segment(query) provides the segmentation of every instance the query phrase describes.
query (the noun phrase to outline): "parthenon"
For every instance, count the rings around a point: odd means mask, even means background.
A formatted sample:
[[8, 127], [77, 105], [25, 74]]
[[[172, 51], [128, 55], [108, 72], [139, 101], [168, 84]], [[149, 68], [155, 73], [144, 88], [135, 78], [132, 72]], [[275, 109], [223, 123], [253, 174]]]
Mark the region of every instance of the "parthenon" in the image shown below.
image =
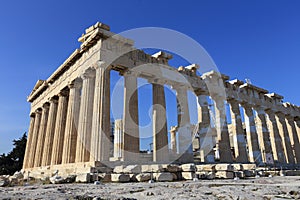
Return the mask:
[[[162, 163], [252, 163], [262, 166], [283, 166], [293, 168], [300, 165], [300, 107], [289, 103], [283, 103], [283, 96], [279, 95], [240, 80], [230, 80], [229, 77], [216, 71], [211, 71], [201, 74], [197, 73], [197, 69], [202, 66], [195, 64], [177, 68], [171, 66], [167, 63], [173, 57], [168, 53], [161, 51], [152, 55], [147, 54], [143, 50], [135, 49], [133, 41], [111, 32], [109, 26], [102, 23], [97, 23], [87, 29], [78, 40], [81, 44], [47, 80], [38, 80], [27, 100], [31, 103], [30, 122], [28, 133], [28, 139], [23, 166], [24, 171], [51, 173], [56, 170], [63, 170], [67, 173], [90, 171], [95, 168], [125, 164]], [[140, 153], [140, 141], [138, 107], [138, 78], [146, 79], [152, 85], [153, 107], [152, 111], [153, 121], [153, 150], [150, 154]], [[112, 70], [117, 71], [124, 79], [124, 103], [123, 118], [115, 121], [112, 138], [111, 119], [111, 103], [110, 74]], [[166, 103], [164, 84], [173, 88], [176, 92], [178, 124], [173, 124], [170, 131], [167, 125]], [[198, 109], [198, 124], [191, 124], [187, 92], [192, 92], [197, 99]], [[213, 106], [211, 110], [209, 103]]]

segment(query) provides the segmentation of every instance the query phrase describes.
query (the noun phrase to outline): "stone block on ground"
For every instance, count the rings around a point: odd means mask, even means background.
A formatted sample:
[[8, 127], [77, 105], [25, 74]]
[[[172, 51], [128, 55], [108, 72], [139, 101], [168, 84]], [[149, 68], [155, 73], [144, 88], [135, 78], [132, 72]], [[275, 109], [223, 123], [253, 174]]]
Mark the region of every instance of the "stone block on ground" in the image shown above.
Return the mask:
[[8, 185], [9, 185], [9, 179], [3, 176], [0, 176], [0, 187], [4, 187]]
[[128, 173], [129, 174], [133, 173], [136, 174], [141, 173], [141, 166], [139, 165], [129, 165], [124, 168], [123, 169], [123, 173]]
[[141, 173], [137, 175], [136, 174], [136, 178], [138, 182], [146, 182], [150, 180], [151, 180], [151, 174], [149, 173]]
[[60, 184], [65, 183], [65, 179], [63, 177], [56, 175], [54, 176], [49, 178], [50, 182], [53, 184]]
[[245, 170], [243, 171], [245, 176], [246, 177], [255, 177], [256, 173], [255, 170]]
[[206, 176], [206, 179], [211, 180], [215, 179], [216, 177], [216, 176], [215, 172], [208, 172]]
[[123, 173], [123, 169], [126, 167], [122, 165], [119, 166], [116, 166], [113, 170], [113, 172], [118, 174], [119, 173]]
[[23, 173], [19, 172], [15, 172], [13, 176], [14, 178], [19, 179], [23, 179], [24, 177]]
[[162, 172], [164, 173], [154, 173], [153, 175], [155, 180], [158, 181], [164, 182], [167, 181], [173, 181], [173, 177], [172, 173], [166, 172]]
[[243, 171], [244, 169], [242, 164], [231, 164], [233, 167], [235, 172], [236, 171]]
[[141, 173], [145, 173], [158, 172], [165, 172], [166, 170], [162, 165], [158, 164], [154, 164], [152, 165], [141, 165]]
[[233, 165], [229, 164], [217, 164], [215, 167], [216, 171], [232, 171], [230, 172], [234, 171], [234, 169]]
[[176, 172], [180, 172], [182, 170], [180, 166], [175, 164], [170, 164], [165, 167], [167, 172], [175, 173]]
[[182, 173], [182, 178], [185, 180], [193, 180], [195, 177], [195, 173], [193, 172], [182, 172], [181, 175]]
[[196, 167], [194, 163], [188, 163], [190, 164], [185, 164], [181, 165], [181, 168], [183, 172], [195, 172], [196, 171]]
[[196, 170], [200, 172], [203, 171], [215, 171], [215, 166], [217, 165], [213, 164], [204, 164], [202, 165], [196, 165]]
[[128, 174], [111, 174], [111, 181], [114, 182], [129, 182], [130, 180], [130, 175]]
[[287, 170], [286, 172], [285, 170], [285, 175], [288, 176], [300, 176], [300, 170]]
[[242, 164], [244, 170], [255, 170], [256, 168], [256, 164]]
[[83, 183], [90, 183], [92, 180], [91, 174], [89, 173], [84, 173], [82, 174], [78, 174], [76, 177], [76, 182]]
[[99, 173], [98, 176], [98, 181], [106, 182], [110, 182], [111, 180], [111, 174], [109, 173]]
[[225, 171], [218, 171], [215, 173], [215, 177], [217, 178], [224, 179], [233, 179], [234, 177], [234, 173], [233, 172]]

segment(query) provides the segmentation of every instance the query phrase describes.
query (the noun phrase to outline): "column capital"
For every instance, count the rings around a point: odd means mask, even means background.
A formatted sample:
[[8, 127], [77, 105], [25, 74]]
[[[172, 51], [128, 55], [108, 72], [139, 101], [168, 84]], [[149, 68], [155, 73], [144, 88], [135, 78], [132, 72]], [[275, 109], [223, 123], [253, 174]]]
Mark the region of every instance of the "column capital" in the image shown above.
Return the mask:
[[111, 66], [107, 64], [109, 63], [104, 62], [106, 61], [100, 60], [96, 62], [93, 66], [93, 68], [97, 70], [97, 69], [101, 68], [110, 69]]
[[42, 107], [43, 110], [45, 110], [49, 109], [50, 105], [49, 103], [45, 103]]
[[83, 80], [93, 78], [96, 76], [95, 71], [91, 68], [87, 69], [81, 76], [81, 77]]
[[78, 78], [74, 80], [69, 83], [68, 86], [69, 89], [75, 88], [78, 89], [82, 87], [82, 81]]
[[59, 103], [58, 102], [58, 100], [57, 96], [52, 96], [54, 97], [50, 97], [49, 100], [50, 104], [54, 103], [55, 104]]
[[70, 91], [65, 90], [61, 90], [63, 91], [59, 91], [61, 92], [57, 95], [60, 97], [64, 97], [68, 96], [69, 92]]

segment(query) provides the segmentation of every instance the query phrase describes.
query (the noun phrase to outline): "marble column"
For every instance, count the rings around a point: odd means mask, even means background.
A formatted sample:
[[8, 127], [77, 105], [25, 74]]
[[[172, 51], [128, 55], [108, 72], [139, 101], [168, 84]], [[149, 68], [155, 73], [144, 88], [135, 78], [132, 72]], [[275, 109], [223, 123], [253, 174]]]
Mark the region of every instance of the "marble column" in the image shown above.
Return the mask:
[[126, 72], [124, 75], [124, 114], [123, 118], [124, 128], [123, 143], [124, 141], [123, 150], [123, 155], [122, 157], [124, 161], [138, 161], [139, 159], [140, 146], [139, 141], [139, 128], [138, 105], [138, 97], [137, 78], [135, 75], [130, 72]]
[[48, 118], [49, 108], [49, 104], [47, 103], [43, 105], [42, 110], [42, 116], [39, 131], [38, 141], [36, 146], [36, 150], [34, 163], [34, 167], [40, 167], [41, 165], [42, 158], [43, 154], [43, 150], [44, 146], [46, 131]]
[[257, 127], [257, 131], [259, 139], [259, 142], [261, 147], [262, 159], [264, 163], [272, 164], [272, 163], [274, 160], [273, 156], [272, 147], [270, 139], [270, 133], [268, 127], [266, 118], [266, 114], [265, 110], [261, 107], [260, 107], [255, 108], [255, 109], [257, 113], [257, 119], [256, 117]]
[[255, 119], [253, 111], [252, 106], [251, 106], [247, 104], [243, 104], [245, 116], [246, 131], [248, 147], [249, 159], [250, 162], [254, 162], [258, 164], [261, 164], [262, 162], [262, 157], [258, 139], [258, 136], [256, 128]]
[[192, 137], [192, 133], [190, 121], [190, 117], [188, 103], [187, 90], [183, 88], [176, 88], [178, 116], [178, 141], [179, 145], [178, 152], [180, 154], [180, 158], [178, 160], [182, 163], [186, 163], [193, 162], [194, 160], [193, 155], [192, 142], [193, 138]]
[[52, 151], [53, 145], [53, 140], [55, 128], [56, 119], [57, 111], [57, 105], [58, 103], [57, 98], [51, 98], [50, 100], [50, 104], [48, 121], [46, 130], [46, 134], [45, 138], [44, 147], [43, 153], [42, 166], [46, 166], [51, 164]]
[[277, 123], [275, 116], [275, 114], [273, 110], [266, 110], [266, 112], [268, 115], [269, 121], [270, 139], [273, 153], [274, 161], [276, 161], [280, 163], [285, 163], [285, 158], [283, 150], [282, 141], [279, 131]]
[[176, 136], [177, 130], [177, 126], [171, 126], [170, 135], [171, 149], [173, 154], [176, 155], [177, 153], [177, 143]]
[[217, 139], [216, 150], [219, 151], [220, 158], [220, 162], [233, 162], [232, 154], [231, 151], [229, 135], [226, 117], [226, 112], [224, 98], [212, 97], [215, 103], [215, 123], [217, 134]]
[[64, 136], [66, 121], [67, 110], [68, 102], [68, 91], [64, 90], [58, 94], [59, 99], [58, 100], [58, 104], [56, 120], [55, 127], [55, 132], [53, 140], [53, 144], [51, 161], [51, 165], [55, 165], [63, 163], [62, 162], [62, 158], [64, 142]]
[[295, 116], [294, 121], [296, 128], [297, 134], [300, 141], [300, 117], [296, 117]]
[[69, 96], [67, 114], [65, 132], [65, 137], [64, 135], [65, 140], [62, 158], [62, 163], [64, 164], [69, 163], [73, 163], [75, 162], [76, 150], [76, 146], [78, 130], [79, 111], [80, 107], [80, 92], [82, 84], [82, 83], [79, 79], [75, 79], [68, 87], [69, 87]]
[[120, 159], [121, 157], [122, 159], [122, 154], [123, 138], [123, 133], [124, 135], [123, 126], [123, 120], [121, 119], [117, 120], [115, 120], [114, 135], [114, 158]]
[[207, 96], [202, 94], [198, 94], [197, 97], [198, 105], [197, 103], [198, 113], [199, 132], [199, 136], [200, 150], [204, 156], [204, 161], [209, 163], [215, 161], [213, 147], [214, 149], [215, 140], [212, 134], [210, 123], [210, 114], [208, 106]]
[[94, 70], [87, 70], [82, 76], [83, 81], [82, 85], [81, 102], [79, 115], [77, 143], [76, 150], [76, 155], [75, 162], [90, 162], [91, 138], [92, 121], [93, 111], [94, 92], [95, 90], [95, 74]]
[[235, 154], [235, 160], [236, 162], [247, 163], [248, 161], [248, 156], [247, 152], [245, 136], [242, 122], [240, 109], [239, 102], [233, 99], [232, 99], [228, 101], [230, 105], [231, 117], [232, 124], [233, 138], [233, 143]]
[[95, 88], [94, 97], [92, 122], [91, 145], [90, 161], [109, 161], [111, 144], [110, 137], [111, 137], [110, 118], [110, 68], [108, 68], [104, 62], [99, 62], [96, 66]]
[[287, 125], [285, 120], [285, 116], [284, 114], [280, 112], [276, 112], [275, 114], [278, 127], [279, 131], [279, 133], [282, 139], [283, 149], [287, 164], [293, 164], [295, 163], [294, 154], [293, 156], [293, 151], [291, 143], [289, 136], [289, 131], [288, 133]]
[[30, 123], [28, 132], [27, 136], [28, 134], [27, 140], [25, 153], [24, 158], [23, 165], [23, 169], [25, 169], [29, 168], [29, 160], [31, 145], [32, 147], [33, 134], [35, 119], [35, 115], [34, 113], [30, 115]]
[[165, 95], [164, 86], [159, 84], [154, 83], [152, 84], [153, 96], [153, 161], [156, 162], [168, 162], [169, 153], [168, 146], [168, 136], [167, 125], [166, 112], [166, 108]]
[[30, 168], [34, 167], [34, 163], [35, 157], [36, 148], [38, 140], [40, 125], [41, 121], [41, 117], [42, 113], [41, 109], [38, 109], [35, 113], [35, 119], [33, 131], [32, 137], [32, 141], [30, 149], [30, 152], [28, 158], [29, 158], [28, 163], [28, 167]]
[[294, 117], [289, 115], [287, 115], [286, 118], [286, 122], [288, 130], [291, 143], [295, 157], [295, 160], [297, 164], [300, 164], [300, 149], [299, 138], [297, 132], [297, 130], [295, 124]]

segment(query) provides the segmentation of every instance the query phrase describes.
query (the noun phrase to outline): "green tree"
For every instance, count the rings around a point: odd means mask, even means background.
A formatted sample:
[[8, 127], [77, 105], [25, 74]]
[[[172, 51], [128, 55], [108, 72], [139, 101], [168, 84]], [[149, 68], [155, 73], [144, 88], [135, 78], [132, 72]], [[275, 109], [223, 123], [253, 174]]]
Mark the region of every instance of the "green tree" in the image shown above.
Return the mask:
[[0, 155], [0, 175], [6, 175], [4, 174], [11, 175], [15, 173], [13, 172], [20, 171], [22, 168], [24, 157], [27, 140], [27, 137], [25, 132], [22, 137], [16, 140], [13, 140], [13, 146], [14, 146], [13, 150], [6, 155], [4, 154]]

